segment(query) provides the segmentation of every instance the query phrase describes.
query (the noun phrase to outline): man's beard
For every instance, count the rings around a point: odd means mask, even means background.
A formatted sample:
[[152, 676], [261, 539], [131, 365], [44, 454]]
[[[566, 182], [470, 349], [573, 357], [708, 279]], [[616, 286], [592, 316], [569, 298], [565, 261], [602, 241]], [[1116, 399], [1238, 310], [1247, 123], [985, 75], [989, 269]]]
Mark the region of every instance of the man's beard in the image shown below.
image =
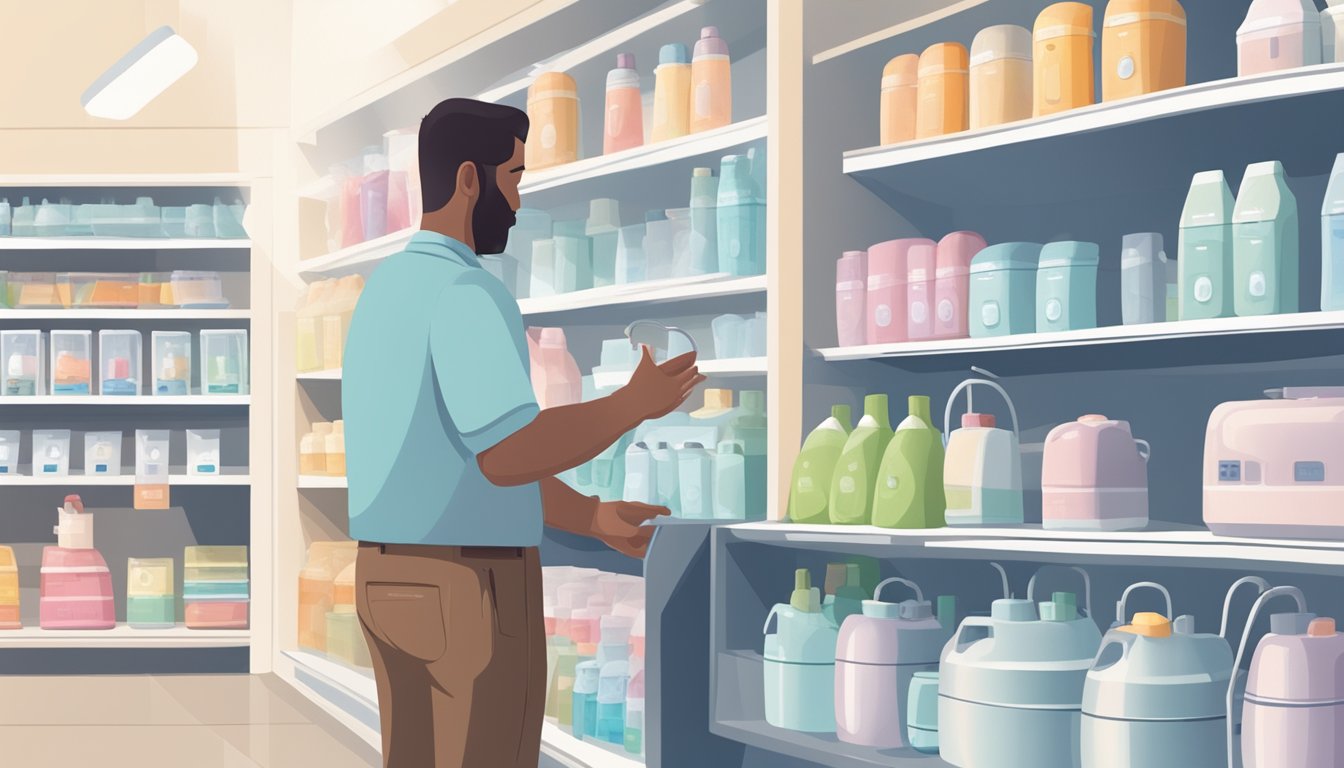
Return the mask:
[[478, 168], [479, 175], [482, 180], [482, 193], [475, 206], [472, 215], [472, 231], [475, 242], [475, 250], [477, 254], [485, 255], [503, 253], [507, 245], [509, 232], [516, 222], [516, 214], [499, 188], [493, 176], [494, 167]]

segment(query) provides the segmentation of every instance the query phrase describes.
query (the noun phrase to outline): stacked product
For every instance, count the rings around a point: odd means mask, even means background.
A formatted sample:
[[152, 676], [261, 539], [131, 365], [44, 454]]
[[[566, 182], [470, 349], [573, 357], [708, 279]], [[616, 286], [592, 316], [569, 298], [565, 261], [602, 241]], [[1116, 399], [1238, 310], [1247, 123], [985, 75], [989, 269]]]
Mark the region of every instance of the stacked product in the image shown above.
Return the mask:
[[332, 166], [327, 175], [318, 180], [312, 195], [325, 205], [326, 250], [333, 251], [419, 226], [421, 199], [418, 160], [418, 130], [393, 130], [384, 133], [382, 146], [366, 147], [359, 156], [345, 163]]
[[142, 238], [211, 238], [234, 239], [247, 237], [243, 225], [245, 206], [240, 199], [228, 205], [216, 197], [213, 204], [194, 204], [187, 206], [156, 206], [151, 197], [137, 197], [133, 204], [116, 204], [107, 197], [99, 203], [74, 204], [63, 198], [54, 203], [44, 199], [36, 206], [25, 196], [20, 204], [12, 207], [7, 199], [0, 199], [0, 236], [29, 237], [119, 237]]
[[299, 374], [315, 371], [339, 369], [342, 364], [344, 346], [351, 318], [364, 286], [364, 278], [359, 275], [349, 275], [344, 277], [316, 282], [309, 286], [300, 301], [296, 314], [296, 364]]
[[203, 309], [228, 308], [229, 302], [223, 295], [220, 275], [216, 272], [201, 272], [176, 271], [169, 273], [150, 272], [136, 273], [64, 273], [0, 272], [0, 307], [58, 309], [81, 308], [182, 308]]
[[186, 626], [190, 629], [244, 629], [248, 627], [249, 588], [247, 546], [187, 546], [184, 555], [184, 609]]
[[18, 629], [22, 627], [20, 616], [20, 589], [17, 564], [12, 547], [6, 546], [0, 546], [0, 630], [9, 629]]
[[[30, 444], [34, 461], [32, 470], [34, 476], [68, 476], [74, 468], [70, 464], [73, 434], [70, 430], [36, 429], [31, 432]], [[123, 470], [122, 458], [124, 433], [120, 431], [91, 431], [83, 433], [84, 459], [83, 474], [89, 476], [120, 476]], [[221, 429], [187, 429], [186, 433], [187, 453], [187, 475], [217, 475], [221, 473], [220, 458]], [[0, 474], [18, 475], [18, 454], [22, 431], [0, 431]], [[152, 447], [161, 454], [156, 458], [146, 456], [146, 463], [156, 465], [152, 475], [167, 476], [169, 464], [166, 460], [167, 430], [137, 430], [137, 433], [154, 432], [160, 439], [152, 446], [138, 446], [142, 449]]]
[[86, 513], [79, 495], [66, 496], [62, 509], [58, 509], [57, 546], [44, 546], [41, 569], [40, 626], [44, 629], [112, 629], [116, 624], [110, 573], [103, 557], [94, 547], [92, 514]]
[[368, 668], [372, 666], [369, 650], [356, 611], [356, 580], [355, 563], [351, 562], [333, 579], [332, 610], [326, 614], [326, 649], [328, 656], [350, 666]]
[[335, 612], [337, 578], [356, 561], [357, 545], [352, 541], [314, 541], [309, 546], [306, 563], [299, 576], [298, 595], [297, 642], [299, 647], [323, 653], [328, 651], [327, 635], [328, 615]]
[[[870, 524], [898, 528], [940, 527], [944, 524], [943, 447], [941, 432], [933, 425], [928, 396], [910, 396], [909, 415], [893, 431], [890, 425], [886, 395], [870, 395], [865, 398], [864, 416], [841, 444], [837, 428], [845, 426], [834, 416], [819, 427], [807, 461], [795, 465], [793, 488], [802, 495], [796, 510], [804, 521], [822, 521], [820, 487], [829, 487], [825, 514], [830, 523], [855, 525]], [[831, 477], [825, 477], [825, 469], [832, 468]]]
[[764, 357], [767, 353], [767, 334], [766, 313], [758, 312], [749, 317], [729, 314], [716, 317], [711, 324], [714, 346], [714, 359], [723, 360], [741, 358]]
[[153, 629], [158, 628], [170, 628], [176, 625], [177, 616], [173, 558], [129, 558], [128, 563], [127, 596], [127, 624], [133, 628]]
[[303, 436], [300, 443], [300, 475], [344, 477], [346, 472], [345, 450], [343, 420], [332, 422], [317, 422], [312, 425], [312, 430]]

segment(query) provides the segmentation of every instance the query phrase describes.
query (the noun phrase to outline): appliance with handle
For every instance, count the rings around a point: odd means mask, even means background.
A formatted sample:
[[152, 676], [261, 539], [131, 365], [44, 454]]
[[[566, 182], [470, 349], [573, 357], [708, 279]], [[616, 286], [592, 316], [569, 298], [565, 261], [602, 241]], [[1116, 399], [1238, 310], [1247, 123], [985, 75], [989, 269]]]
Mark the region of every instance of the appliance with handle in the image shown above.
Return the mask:
[[1079, 613], [1074, 593], [1058, 592], [1038, 607], [1033, 598], [1039, 571], [1030, 579], [1027, 600], [1006, 598], [993, 602], [990, 617], [967, 617], [943, 651], [940, 675], [938, 728], [942, 760], [959, 768], [1080, 768], [1082, 759], [1076, 737], [1080, 724], [1084, 682], [1101, 642], [1101, 635], [1090, 614], [1090, 580], [1085, 570], [1074, 568], [1084, 581], [1084, 610]]
[[1074, 421], [1055, 427], [1046, 437], [1042, 462], [1042, 522], [1045, 529], [1076, 530], [1119, 530], [1145, 527], [1148, 522], [1148, 497], [1147, 466], [1151, 453], [1150, 443], [1132, 436], [1128, 422], [1109, 419], [1101, 415], [1085, 415]]
[[[1240, 587], [1253, 584], [1262, 592], [1270, 586], [1257, 576], [1236, 580], [1226, 594], [1220, 634], [1196, 634], [1193, 615], [1174, 616], [1169, 591], [1155, 582], [1139, 582], [1127, 588], [1117, 606], [1117, 624], [1107, 633], [1085, 682], [1081, 728], [1083, 768], [1221, 768], [1227, 761], [1223, 735], [1230, 715], [1224, 694], [1240, 675], [1234, 674], [1233, 655], [1225, 637], [1231, 600]], [[1166, 613], [1136, 612], [1130, 624], [1123, 624], [1129, 594], [1140, 588], [1155, 589], [1165, 597]]]
[[[836, 729], [834, 700], [837, 629], [822, 611], [820, 591], [811, 585], [810, 571], [799, 568], [795, 573], [795, 586], [789, 603], [774, 605], [764, 623], [763, 686], [765, 719], [771, 726], [805, 732], [834, 733]], [[768, 632], [772, 623], [776, 623], [776, 633]]]
[[[1020, 524], [1024, 521], [1019, 422], [1014, 405], [1004, 388], [996, 382], [985, 378], [971, 378], [960, 383], [948, 398], [944, 420], [944, 438], [946, 446], [944, 477], [947, 525]], [[993, 415], [974, 412], [973, 391], [975, 386], [986, 386], [999, 393], [1007, 405], [1012, 425], [1012, 431], [997, 428]], [[954, 402], [964, 389], [967, 394], [967, 412], [961, 416], [961, 428], [948, 434]]]
[[1344, 501], [1344, 387], [1287, 387], [1264, 392], [1269, 399], [1221, 403], [1210, 414], [1205, 438], [1203, 478], [1203, 519], [1214, 535], [1344, 540], [1344, 518], [1338, 513]]

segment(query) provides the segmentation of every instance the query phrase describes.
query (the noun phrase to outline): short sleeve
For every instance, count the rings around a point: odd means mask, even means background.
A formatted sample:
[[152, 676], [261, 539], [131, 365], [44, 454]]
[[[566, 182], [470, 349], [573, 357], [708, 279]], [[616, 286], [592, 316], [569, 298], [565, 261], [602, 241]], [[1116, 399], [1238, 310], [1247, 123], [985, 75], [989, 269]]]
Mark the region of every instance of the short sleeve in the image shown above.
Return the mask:
[[493, 447], [531, 422], [539, 411], [528, 373], [518, 351], [518, 345], [495, 298], [483, 287], [471, 284], [453, 284], [444, 290], [432, 311], [430, 351], [435, 378], [444, 404], [465, 446], [477, 455]]

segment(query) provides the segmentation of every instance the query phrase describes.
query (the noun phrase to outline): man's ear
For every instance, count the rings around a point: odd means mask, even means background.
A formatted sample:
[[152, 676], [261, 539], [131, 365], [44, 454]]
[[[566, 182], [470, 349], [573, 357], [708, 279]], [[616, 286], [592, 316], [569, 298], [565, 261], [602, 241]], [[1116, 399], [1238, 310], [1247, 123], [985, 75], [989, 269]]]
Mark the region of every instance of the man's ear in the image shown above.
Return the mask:
[[464, 196], [467, 200], [474, 200], [480, 195], [480, 181], [475, 163], [468, 161], [461, 164], [457, 170], [455, 194]]

